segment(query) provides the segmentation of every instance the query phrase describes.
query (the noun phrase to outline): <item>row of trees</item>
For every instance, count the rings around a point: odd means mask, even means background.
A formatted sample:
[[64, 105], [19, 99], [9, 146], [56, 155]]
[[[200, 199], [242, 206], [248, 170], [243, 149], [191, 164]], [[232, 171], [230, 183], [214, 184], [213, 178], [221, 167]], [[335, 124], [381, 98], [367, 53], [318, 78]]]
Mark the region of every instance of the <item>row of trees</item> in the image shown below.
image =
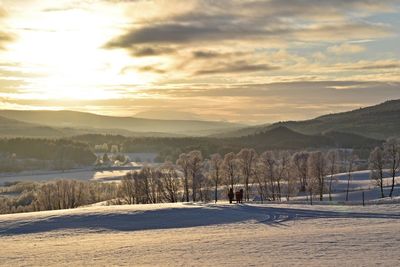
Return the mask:
[[382, 145], [384, 146], [376, 147], [371, 153], [369, 159], [371, 172], [371, 176], [376, 182], [376, 183], [380, 188], [381, 193], [381, 197], [384, 198], [385, 196], [383, 188], [384, 186], [384, 180], [385, 170], [388, 170], [391, 178], [391, 185], [389, 194], [389, 198], [393, 196], [396, 175], [400, 172], [400, 141], [397, 139], [389, 139]]
[[267, 200], [281, 200], [283, 196], [289, 199], [300, 191], [309, 193], [311, 198], [318, 193], [321, 201], [326, 190], [325, 178], [329, 170], [331, 175], [328, 188], [330, 194], [333, 188], [334, 176], [339, 167], [339, 151], [331, 151], [326, 154], [319, 151], [315, 152], [299, 152], [291, 154], [287, 151], [267, 151], [259, 155], [252, 149], [242, 149], [238, 154], [231, 152], [224, 155], [214, 154], [208, 159], [203, 159], [201, 152], [197, 150], [181, 154], [175, 165], [167, 163], [157, 169], [147, 167], [138, 172], [129, 173], [123, 180], [121, 184], [121, 192], [124, 199], [128, 204], [139, 203], [147, 203], [188, 201], [209, 201], [214, 190], [213, 199], [218, 202], [219, 187], [231, 188], [244, 187], [244, 197], [248, 202], [252, 196], [258, 195], [262, 201]]
[[234, 188], [239, 186], [244, 187], [244, 196], [245, 200], [249, 201], [251, 196], [255, 194], [254, 190], [254, 185], [261, 200], [281, 200], [283, 196], [289, 200], [291, 196], [297, 195], [298, 192], [308, 192], [311, 198], [317, 193], [321, 201], [326, 190], [326, 185], [325, 178], [329, 172], [331, 175], [328, 188], [330, 196], [333, 188], [334, 175], [340, 167], [339, 156], [339, 151], [330, 151], [326, 154], [320, 151], [312, 152], [297, 152], [292, 154], [287, 151], [267, 151], [259, 155], [252, 149], [245, 148], [236, 154], [232, 152], [225, 154], [223, 158], [220, 154], [212, 154], [210, 158], [203, 161], [202, 154], [198, 151], [193, 151], [181, 154], [177, 161], [177, 165], [183, 174], [184, 194], [184, 200], [189, 202], [189, 190], [191, 194], [191, 200], [196, 201], [197, 191], [206, 177], [207, 182], [213, 184], [214, 190], [214, 200], [218, 201], [218, 189], [222, 184], [230, 188]]
[[[243, 187], [245, 201], [257, 196], [261, 201], [268, 200], [279, 201], [283, 198], [289, 199], [300, 192], [309, 197], [311, 201], [316, 196], [322, 201], [326, 193], [331, 201], [337, 179], [335, 174], [342, 172], [347, 173], [346, 200], [349, 200], [350, 185], [352, 174], [356, 169], [359, 160], [352, 150], [308, 151], [303, 151], [291, 153], [287, 151], [266, 151], [258, 155], [254, 149], [243, 148], [238, 154], [230, 152], [222, 156], [218, 154], [212, 154], [209, 159], [204, 159], [200, 151], [196, 150], [181, 154], [175, 164], [167, 163], [158, 169], [146, 167], [141, 171], [128, 174], [122, 183], [121, 191], [127, 203], [147, 203], [188, 201], [206, 201], [213, 197], [216, 203], [219, 197], [219, 190], [222, 185], [223, 189]], [[388, 169], [391, 176], [391, 188], [389, 196], [392, 196], [395, 183], [395, 176], [399, 171], [400, 159], [400, 144], [398, 140], [390, 139], [381, 147], [376, 148], [370, 153], [369, 164], [371, 171], [371, 178], [377, 182], [381, 189], [381, 196], [385, 197], [383, 189], [384, 185], [383, 180]]]
[[[257, 196], [262, 201], [268, 200], [281, 201], [283, 197], [288, 200], [299, 193], [308, 196], [311, 201], [316, 196], [322, 201], [327, 193], [330, 201], [336, 184], [336, 173], [341, 172], [347, 172], [347, 179], [346, 200], [348, 200], [352, 172], [356, 170], [358, 161], [357, 156], [353, 154], [351, 150], [309, 151], [292, 152], [286, 151], [268, 151], [258, 154], [252, 149], [244, 148], [238, 153], [229, 152], [222, 156], [218, 154], [213, 154], [208, 158], [204, 159], [200, 151], [195, 150], [188, 153], [182, 153], [175, 164], [167, 162], [159, 167], [145, 167], [139, 171], [128, 173], [119, 184], [113, 183], [88, 182], [71, 180], [62, 180], [29, 186], [22, 184], [17, 184], [18, 197], [0, 199], [0, 212], [11, 212], [45, 210], [72, 208], [102, 201], [109, 200], [115, 203], [124, 203], [133, 204], [146, 203], [204, 201], [218, 201], [221, 191], [225, 195], [228, 188], [238, 189], [244, 188], [244, 197], [247, 201]], [[389, 197], [393, 196], [396, 175], [400, 172], [400, 141], [391, 138], [380, 147], [376, 147], [370, 154], [369, 163], [372, 178], [381, 189], [381, 197], [385, 197], [384, 190], [384, 179], [389, 173], [391, 182]]]
[[[71, 180], [58, 180], [56, 181], [43, 183], [27, 182], [21, 182], [16, 184], [1, 188], [5, 192], [10, 193], [10, 197], [0, 197], [0, 213], [7, 213], [24, 212], [48, 210], [67, 209], [104, 201], [115, 199], [118, 197], [119, 187], [116, 183], [104, 183], [83, 181]], [[16, 195], [15, 198], [11, 196]]]

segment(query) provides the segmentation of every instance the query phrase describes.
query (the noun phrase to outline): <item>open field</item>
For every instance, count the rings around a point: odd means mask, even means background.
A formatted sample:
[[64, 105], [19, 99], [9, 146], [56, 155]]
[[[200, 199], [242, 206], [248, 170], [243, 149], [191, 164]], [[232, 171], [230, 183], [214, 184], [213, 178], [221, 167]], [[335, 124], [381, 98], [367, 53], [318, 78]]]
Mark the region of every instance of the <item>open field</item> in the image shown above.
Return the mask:
[[68, 179], [88, 181], [90, 180], [99, 181], [117, 181], [123, 178], [129, 170], [100, 171], [96, 170], [86, 169], [80, 170], [75, 170], [63, 172], [59, 171], [48, 172], [44, 173], [31, 173], [33, 174], [25, 173], [6, 175], [0, 176], [0, 186], [6, 182], [29, 181], [33, 181], [40, 182], [57, 180], [64, 179]]
[[0, 215], [0, 265], [7, 266], [67, 265], [72, 266], [85, 265], [108, 266], [112, 265], [139, 266], [231, 266], [235, 265], [248, 266], [286, 266], [290, 265], [327, 266], [396, 266], [400, 260], [398, 249], [400, 245], [400, 204], [368, 206], [329, 206], [281, 205], [176, 204], [161, 204], [157, 205], [94, 206], [76, 209], [7, 215]]

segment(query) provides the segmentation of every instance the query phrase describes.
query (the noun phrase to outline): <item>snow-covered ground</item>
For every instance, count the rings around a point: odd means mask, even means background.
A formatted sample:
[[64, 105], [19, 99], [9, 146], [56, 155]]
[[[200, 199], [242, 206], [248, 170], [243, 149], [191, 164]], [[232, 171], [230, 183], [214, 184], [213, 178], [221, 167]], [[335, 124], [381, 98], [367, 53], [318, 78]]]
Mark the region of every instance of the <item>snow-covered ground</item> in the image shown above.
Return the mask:
[[397, 266], [400, 261], [399, 249], [400, 245], [400, 204], [368, 206], [314, 206], [281, 204], [277, 205], [264, 205], [248, 204], [240, 205], [218, 204], [159, 204], [153, 205], [98, 206], [67, 210], [5, 215], [0, 215], [0, 265], [8, 266], [57, 265], [71, 266], [84, 265], [109, 266], [115, 265], [136, 266], [298, 266]]
[[91, 170], [87, 170], [77, 170], [62, 172], [55, 172], [35, 173], [31, 174], [27, 173], [15, 174], [14, 175], [0, 176], [0, 186], [6, 182], [27, 181], [35, 181], [39, 182], [44, 181], [48, 181], [60, 179], [66, 179], [83, 180], [87, 181], [91, 180], [102, 181], [117, 181], [123, 178], [129, 170], [102, 171]]

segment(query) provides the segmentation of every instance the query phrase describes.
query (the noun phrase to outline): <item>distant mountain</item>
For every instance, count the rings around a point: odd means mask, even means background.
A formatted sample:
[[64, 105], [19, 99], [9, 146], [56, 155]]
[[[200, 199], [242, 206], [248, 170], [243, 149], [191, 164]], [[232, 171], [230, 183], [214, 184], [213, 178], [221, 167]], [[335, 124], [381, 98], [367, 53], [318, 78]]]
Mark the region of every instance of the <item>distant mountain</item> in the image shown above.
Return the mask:
[[228, 131], [224, 134], [221, 134], [222, 137], [226, 136], [235, 137], [249, 135], [257, 133], [264, 132], [277, 127], [286, 127], [300, 133], [312, 135], [321, 134], [331, 132], [350, 133], [376, 139], [385, 139], [389, 137], [400, 137], [400, 100], [391, 100], [377, 105], [346, 112], [321, 116], [314, 119], [302, 121], [292, 121], [280, 122], [269, 125], [263, 125], [243, 128], [237, 131]]
[[328, 137], [322, 136], [312, 136], [299, 133], [285, 127], [281, 126], [280, 127], [276, 127], [267, 131], [258, 133], [253, 135], [249, 135], [244, 137], [236, 138], [238, 142], [243, 144], [248, 147], [260, 147], [263, 149], [270, 149], [274, 148], [285, 149], [293, 149], [322, 147], [326, 147], [333, 146], [333, 142]]
[[136, 113], [134, 116], [137, 118], [140, 118], [162, 120], [201, 120], [201, 117], [193, 113], [187, 112], [176, 111], [164, 110], [160, 109], [162, 110], [150, 110]]
[[0, 116], [0, 137], [17, 137], [15, 136], [22, 137], [60, 137], [64, 136], [63, 132], [57, 129], [50, 127], [40, 125], [31, 123], [22, 122], [17, 120], [5, 118]]
[[219, 132], [215, 134], [209, 135], [209, 137], [223, 138], [238, 137], [256, 134], [268, 130], [268, 127], [272, 124], [261, 124], [263, 125], [259, 125], [247, 127], [236, 129], [230, 130], [223, 132]]
[[322, 134], [312, 135], [308, 135], [297, 132], [283, 126], [279, 126], [269, 129], [268, 131], [262, 132], [252, 135], [236, 138], [238, 143], [240, 143], [248, 147], [254, 147], [262, 149], [269, 149], [273, 148], [282, 149], [291, 149], [314, 148], [372, 148], [382, 143], [382, 141], [353, 134], [337, 132], [329, 132]]
[[309, 134], [315, 134], [333, 131], [352, 133], [378, 139], [385, 139], [394, 136], [400, 136], [400, 100], [392, 100], [373, 106], [335, 114], [325, 115], [312, 120], [296, 122], [286, 122], [274, 124], [270, 127], [284, 126], [299, 132]]
[[126, 130], [120, 129], [89, 128], [56, 127], [44, 126], [39, 124], [24, 122], [12, 119], [5, 118], [0, 116], [0, 137], [21, 137], [54, 138], [70, 137], [72, 136], [88, 134], [100, 134], [119, 135], [123, 135], [129, 137], [180, 137], [185, 135], [164, 133], [148, 132], [134, 132]]
[[17, 121], [42, 125], [59, 129], [69, 129], [74, 131], [81, 129], [79, 132], [83, 135], [82, 129], [92, 133], [99, 129], [98, 133], [104, 133], [104, 129], [114, 129], [113, 134], [124, 134], [131, 135], [130, 131], [137, 135], [140, 133], [160, 133], [155, 136], [166, 135], [172, 136], [183, 135], [201, 136], [243, 127], [243, 125], [226, 122], [205, 121], [195, 120], [159, 120], [129, 117], [122, 117], [106, 116], [89, 113], [70, 111], [31, 111], [9, 110], [0, 110], [0, 116], [10, 119], [19, 120]]

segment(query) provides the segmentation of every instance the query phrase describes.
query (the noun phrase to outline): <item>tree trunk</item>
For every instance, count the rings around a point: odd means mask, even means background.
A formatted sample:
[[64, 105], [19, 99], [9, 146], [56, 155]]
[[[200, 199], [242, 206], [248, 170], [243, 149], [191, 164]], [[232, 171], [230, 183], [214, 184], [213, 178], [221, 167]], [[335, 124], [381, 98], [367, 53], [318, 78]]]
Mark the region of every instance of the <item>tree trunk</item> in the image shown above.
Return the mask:
[[185, 192], [186, 202], [189, 202], [189, 192], [188, 192], [189, 190], [188, 179], [186, 175], [185, 180]]
[[218, 199], [218, 180], [216, 180], [215, 185], [215, 203], [217, 203]]
[[329, 185], [329, 201], [333, 201], [332, 200], [331, 192], [332, 188], [333, 175], [331, 175]]
[[351, 175], [349, 173], [347, 185], [346, 197], [346, 201], [348, 201], [349, 197], [349, 188]]
[[249, 201], [249, 178], [247, 175], [245, 183], [245, 200], [248, 201]]
[[392, 172], [392, 183], [390, 192], [389, 197], [393, 197], [392, 196], [394, 189], [395, 182], [396, 170], [396, 166], [395, 168], [396, 163], [397, 162], [393, 161]]

